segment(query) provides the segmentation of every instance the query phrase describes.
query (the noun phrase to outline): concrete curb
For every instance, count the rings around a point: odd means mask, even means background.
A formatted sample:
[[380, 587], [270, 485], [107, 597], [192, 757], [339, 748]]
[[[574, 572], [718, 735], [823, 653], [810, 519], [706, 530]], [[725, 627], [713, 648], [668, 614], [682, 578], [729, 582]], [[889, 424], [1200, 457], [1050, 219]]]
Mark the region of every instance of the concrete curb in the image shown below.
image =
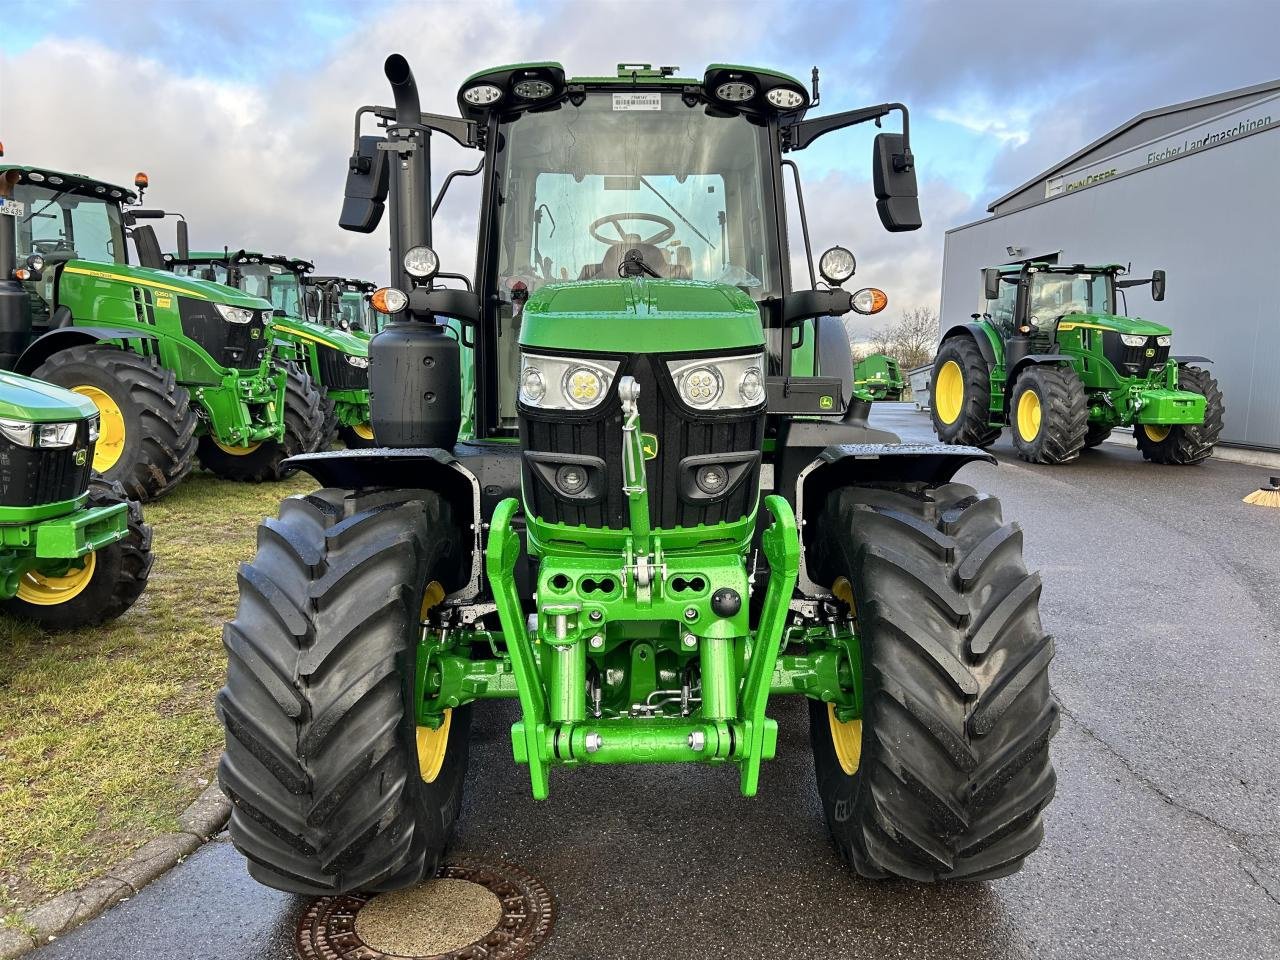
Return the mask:
[[13, 960], [63, 935], [102, 913], [117, 902], [134, 896], [145, 886], [181, 861], [222, 829], [230, 814], [230, 805], [215, 781], [201, 793], [178, 818], [180, 829], [148, 841], [123, 860], [80, 889], [61, 894], [24, 912], [19, 927], [0, 927], [0, 960]]

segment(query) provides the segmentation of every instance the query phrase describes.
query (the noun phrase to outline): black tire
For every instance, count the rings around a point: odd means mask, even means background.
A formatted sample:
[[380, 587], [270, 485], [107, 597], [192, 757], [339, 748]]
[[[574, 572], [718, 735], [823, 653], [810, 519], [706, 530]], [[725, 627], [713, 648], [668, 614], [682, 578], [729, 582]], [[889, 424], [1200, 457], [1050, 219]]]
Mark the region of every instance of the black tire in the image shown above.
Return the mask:
[[1112, 427], [1099, 424], [1089, 423], [1087, 429], [1084, 444], [1086, 448], [1092, 448], [1096, 447], [1105, 441], [1112, 434]]
[[810, 726], [818, 788], [832, 837], [840, 853], [858, 874], [870, 878], [898, 877], [921, 881], [990, 879], [1016, 872], [1043, 839], [1042, 811], [1054, 794], [1056, 783], [1047, 748], [1059, 722], [1047, 675], [1054, 643], [1043, 631], [1038, 612], [1040, 579], [1025, 569], [1019, 526], [1003, 522], [998, 501], [957, 483], [933, 489], [912, 485], [844, 488], [831, 494], [818, 527], [817, 560], [829, 583], [845, 576], [851, 585], [861, 644], [863, 703], [860, 764], [849, 774], [836, 754], [827, 704], [811, 701]]
[[1222, 393], [1215, 378], [1206, 370], [1193, 366], [1179, 366], [1178, 389], [1199, 393], [1206, 398], [1205, 420], [1201, 425], [1175, 425], [1161, 438], [1155, 440], [1142, 424], [1135, 424], [1134, 432], [1138, 448], [1147, 461], [1167, 465], [1184, 465], [1199, 464], [1210, 457], [1223, 428], [1225, 409]]
[[192, 469], [196, 447], [197, 416], [186, 388], [178, 385], [174, 373], [161, 365], [157, 358], [102, 344], [76, 345], [54, 354], [32, 373], [35, 378], [68, 388], [87, 386], [103, 392], [120, 411], [124, 430], [123, 447], [116, 463], [101, 473], [107, 480], [120, 482], [129, 498], [142, 501], [155, 499], [170, 491]]
[[[1015, 451], [1020, 458], [1031, 463], [1062, 464], [1077, 458], [1084, 447], [1088, 426], [1088, 406], [1083, 385], [1073, 369], [1065, 364], [1039, 364], [1024, 369], [1017, 377], [1010, 400], [1009, 418]], [[1034, 404], [1038, 414], [1033, 427], [1025, 426], [1022, 416], [1023, 403]]]
[[365, 449], [372, 448], [377, 446], [376, 440], [361, 437], [352, 427], [344, 425], [339, 428], [339, 435], [344, 444], [350, 449]]
[[272, 482], [282, 480], [294, 474], [296, 469], [284, 466], [284, 461], [292, 456], [315, 451], [320, 440], [323, 423], [320, 394], [308, 374], [291, 364], [287, 369], [284, 417], [285, 432], [281, 441], [264, 441], [246, 453], [234, 453], [219, 446], [212, 436], [206, 435], [199, 439], [198, 453], [201, 464], [219, 477], [240, 482]]
[[[984, 447], [996, 442], [1002, 429], [988, 425], [990, 397], [990, 370], [978, 346], [969, 335], [953, 337], [943, 342], [935, 359], [931, 379], [933, 393], [930, 405], [931, 417], [935, 432], [943, 443]], [[953, 420], [944, 423], [943, 416], [948, 410], [940, 414], [936, 390], [940, 373], [951, 362], [959, 368], [963, 381], [963, 397]]]
[[429, 491], [368, 494], [325, 490], [283, 501], [279, 518], [260, 525], [257, 556], [239, 572], [240, 596], [236, 617], [223, 629], [229, 672], [216, 704], [227, 738], [218, 778], [232, 805], [230, 836], [259, 883], [307, 895], [398, 889], [433, 874], [460, 808], [468, 757], [469, 707], [453, 711], [442, 769], [431, 784], [420, 778], [412, 703], [421, 602], [428, 584], [457, 568], [459, 536], [443, 500]]
[[90, 481], [87, 507], [92, 508], [124, 502], [128, 504], [128, 532], [125, 538], [93, 553], [93, 571], [90, 579], [81, 592], [63, 602], [48, 604], [32, 603], [18, 596], [3, 601], [4, 607], [9, 615], [35, 622], [50, 630], [68, 630], [95, 626], [118, 618], [136, 602], [146, 587], [152, 564], [152, 528], [144, 522], [142, 510], [138, 501], [128, 498], [121, 484], [96, 476]]
[[336, 402], [329, 395], [325, 389], [321, 386], [321, 400], [320, 413], [322, 421], [321, 434], [316, 449], [323, 451], [333, 447], [339, 436], [340, 426], [336, 410]]

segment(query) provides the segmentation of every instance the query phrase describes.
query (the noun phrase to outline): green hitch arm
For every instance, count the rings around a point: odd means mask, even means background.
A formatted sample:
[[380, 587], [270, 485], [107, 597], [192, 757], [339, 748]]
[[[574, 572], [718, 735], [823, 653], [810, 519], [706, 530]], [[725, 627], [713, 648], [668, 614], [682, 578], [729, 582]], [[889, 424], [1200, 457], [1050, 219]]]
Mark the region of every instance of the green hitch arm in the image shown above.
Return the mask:
[[639, 421], [638, 399], [640, 388], [634, 377], [622, 377], [619, 386], [619, 395], [624, 417], [623, 436], [623, 492], [627, 496], [629, 509], [629, 523], [637, 556], [646, 556], [652, 551], [650, 542], [651, 526], [642, 440]]
[[529, 764], [532, 792], [536, 799], [546, 799], [549, 794], [549, 772], [538, 741], [548, 722], [548, 705], [531, 639], [525, 627], [515, 579], [515, 568], [521, 549], [519, 536], [512, 528], [511, 520], [520, 506], [515, 498], [507, 498], [498, 504], [490, 523], [486, 567], [507, 648], [514, 668], [523, 718], [512, 727], [513, 748], [517, 761], [523, 759]]
[[742, 718], [746, 722], [748, 742], [741, 770], [741, 794], [749, 798], [757, 793], [760, 766], [766, 750], [768, 721], [765, 713], [789, 603], [794, 591], [798, 575], [799, 547], [797, 523], [791, 507], [781, 495], [770, 495], [764, 501], [774, 520], [762, 535], [762, 544], [770, 569], [770, 576], [744, 684], [742, 699]]

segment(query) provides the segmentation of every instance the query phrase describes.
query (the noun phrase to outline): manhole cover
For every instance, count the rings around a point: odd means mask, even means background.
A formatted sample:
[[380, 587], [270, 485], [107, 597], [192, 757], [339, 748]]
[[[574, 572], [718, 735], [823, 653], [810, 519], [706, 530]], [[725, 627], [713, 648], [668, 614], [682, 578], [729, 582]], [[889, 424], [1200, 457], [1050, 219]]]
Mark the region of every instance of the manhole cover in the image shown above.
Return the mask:
[[461, 858], [440, 867], [435, 878], [409, 890], [377, 895], [354, 894], [314, 899], [299, 921], [296, 942], [300, 960], [405, 960], [524, 960], [549, 937], [555, 920], [555, 901], [545, 886], [538, 880], [514, 865]]

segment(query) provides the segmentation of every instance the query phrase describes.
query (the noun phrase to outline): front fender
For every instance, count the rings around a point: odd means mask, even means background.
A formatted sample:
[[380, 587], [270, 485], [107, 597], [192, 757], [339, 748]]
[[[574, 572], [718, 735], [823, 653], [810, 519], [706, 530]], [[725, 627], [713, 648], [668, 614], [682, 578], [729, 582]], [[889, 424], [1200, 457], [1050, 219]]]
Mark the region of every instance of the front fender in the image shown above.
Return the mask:
[[978, 347], [989, 367], [994, 367], [1003, 362], [1003, 347], [985, 324], [975, 322], [952, 325], [941, 338], [940, 343], [957, 336], [968, 336], [972, 338]]
[[70, 326], [49, 331], [30, 343], [19, 357], [14, 366], [14, 373], [30, 375], [52, 355], [70, 347], [111, 341], [156, 340], [156, 335], [145, 331], [107, 327]]
[[1072, 364], [1072, 359], [1069, 355], [1057, 354], [1030, 354], [1020, 358], [1017, 362], [1009, 371], [1007, 377], [1007, 382], [1011, 385], [1016, 379], [1018, 374], [1028, 366], [1050, 364]]

